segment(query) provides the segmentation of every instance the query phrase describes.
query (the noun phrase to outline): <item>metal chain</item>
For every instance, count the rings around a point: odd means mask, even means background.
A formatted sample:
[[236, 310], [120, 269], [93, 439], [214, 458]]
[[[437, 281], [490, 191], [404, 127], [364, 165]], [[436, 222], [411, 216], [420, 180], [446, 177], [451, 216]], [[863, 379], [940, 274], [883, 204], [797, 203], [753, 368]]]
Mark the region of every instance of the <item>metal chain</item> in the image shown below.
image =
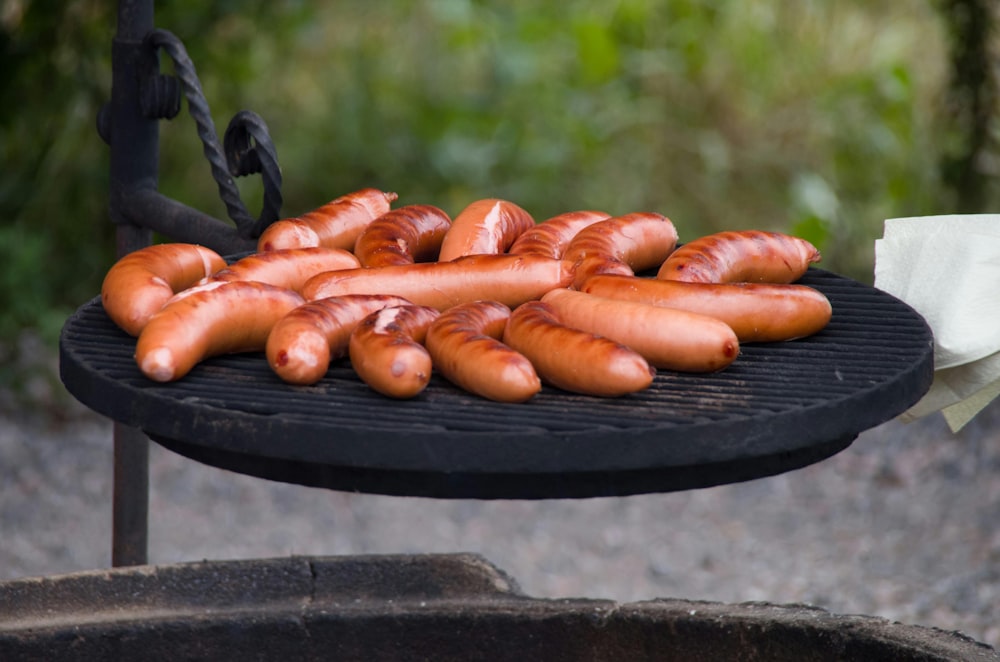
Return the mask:
[[[218, 185], [220, 196], [240, 235], [247, 238], [255, 238], [279, 216], [281, 204], [281, 177], [275, 150], [262, 119], [246, 110], [234, 118], [230, 128], [238, 136], [242, 130], [254, 138], [255, 145], [251, 145], [248, 138], [239, 138], [243, 148], [237, 151], [237, 161], [230, 164], [220, 145], [210, 111], [193, 63], [181, 41], [169, 31], [156, 29], [147, 34], [146, 41], [151, 47], [163, 49], [173, 61], [175, 73], [182, 85], [191, 115], [197, 125], [197, 132], [202, 142], [204, 154], [210, 164], [213, 177]], [[233, 176], [246, 173], [240, 162], [248, 160], [246, 154], [252, 151], [261, 167], [264, 190], [263, 208], [260, 217], [255, 220], [242, 201]]]

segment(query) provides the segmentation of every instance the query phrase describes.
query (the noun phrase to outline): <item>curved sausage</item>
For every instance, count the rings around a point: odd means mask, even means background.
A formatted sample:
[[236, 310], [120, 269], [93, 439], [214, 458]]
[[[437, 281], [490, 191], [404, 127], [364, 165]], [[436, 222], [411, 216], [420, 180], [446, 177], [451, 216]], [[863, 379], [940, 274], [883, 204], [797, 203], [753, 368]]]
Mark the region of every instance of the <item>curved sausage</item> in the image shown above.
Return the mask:
[[279, 319], [304, 302], [303, 298], [291, 290], [253, 281], [214, 282], [197, 291], [182, 293], [167, 304], [151, 318], [139, 336], [136, 345], [135, 359], [141, 371], [151, 380], [165, 382], [180, 379], [202, 360], [221, 354], [263, 350], [270, 330]]
[[614, 273], [622, 275], [632, 275], [636, 272], [657, 267], [662, 264], [676, 247], [678, 235], [673, 223], [664, 215], [648, 212], [635, 212], [601, 221], [581, 230], [571, 241], [564, 255], [564, 259], [574, 262], [576, 266], [575, 286], [579, 286], [589, 276], [598, 273]]
[[465, 390], [490, 400], [502, 402], [525, 402], [541, 390], [541, 382], [531, 362], [524, 356], [501, 342], [504, 328], [511, 313], [510, 308], [496, 301], [475, 301], [456, 306], [446, 311], [429, 327], [425, 343], [437, 370], [449, 381]]
[[258, 250], [263, 252], [278, 249], [320, 246], [350, 250], [365, 227], [376, 218], [389, 211], [391, 203], [398, 198], [397, 194], [372, 188], [365, 188], [337, 198], [320, 207], [300, 216], [278, 220], [267, 227], [258, 239]]
[[445, 262], [467, 255], [490, 254], [498, 254], [506, 252], [520, 234], [534, 227], [534, 219], [529, 213], [514, 203], [498, 199], [491, 198], [475, 201], [464, 208], [454, 219], [442, 242], [438, 260]]
[[413, 398], [427, 386], [432, 373], [432, 362], [429, 354], [422, 344], [429, 325], [440, 315], [436, 309], [422, 306], [403, 305], [384, 308], [365, 317], [352, 332], [349, 342], [349, 354], [353, 368], [360, 378], [373, 389], [386, 396], [400, 399]]
[[358, 238], [353, 250], [363, 267], [375, 267], [433, 261], [437, 258], [444, 237], [451, 226], [451, 220], [445, 212], [431, 205], [408, 205], [387, 212], [368, 225]]
[[560, 289], [549, 292], [541, 300], [552, 305], [563, 324], [603, 336], [623, 344], [639, 353], [654, 367], [686, 372], [712, 372], [720, 370], [731, 364], [739, 355], [739, 341], [732, 329], [723, 322], [707, 316], [685, 311], [625, 300], [611, 299], [569, 289]]
[[583, 210], [563, 213], [545, 220], [520, 235], [509, 248], [509, 254], [529, 254], [540, 255], [556, 259], [562, 258], [571, 240], [583, 229], [597, 222], [610, 218], [610, 214], [601, 211]]
[[175, 293], [193, 285], [203, 278], [225, 267], [226, 261], [214, 251], [199, 245], [182, 243], [167, 243], [144, 247], [122, 257], [108, 270], [102, 283], [101, 294], [103, 308], [113, 322], [128, 334], [137, 336], [148, 321]]
[[298, 291], [309, 278], [320, 273], [360, 267], [360, 260], [351, 252], [341, 249], [322, 247], [310, 247], [308, 248], [280, 249], [252, 254], [238, 260], [232, 264], [208, 277], [204, 282], [213, 281], [256, 281]]
[[795, 284], [743, 283], [708, 284], [609, 275], [598, 275], [590, 278], [583, 284], [581, 291], [610, 298], [621, 299], [680, 309], [711, 316], [724, 322], [732, 328], [741, 342], [776, 342], [809, 336], [825, 328], [832, 315], [832, 307], [826, 296], [814, 288]]
[[482, 299], [492, 299], [512, 307], [533, 299], [537, 299], [553, 288], [569, 286], [573, 278], [572, 264], [566, 261], [530, 255], [505, 255], [470, 255], [448, 262], [435, 262], [337, 271], [317, 275], [308, 281], [301, 290], [304, 297], [311, 300], [346, 294], [392, 294], [403, 297], [415, 304], [431, 306], [443, 310], [460, 303]]
[[269, 366], [285, 382], [301, 385], [315, 384], [325, 375], [331, 362], [346, 355], [348, 351], [350, 334], [361, 320], [370, 314], [389, 306], [407, 305], [408, 301], [400, 297], [385, 295], [348, 295], [309, 302], [294, 309], [276, 323], [267, 337], [265, 352]]
[[513, 311], [504, 331], [503, 342], [529, 359], [543, 382], [570, 392], [605, 397], [616, 397], [642, 390], [650, 386], [656, 372], [640, 354], [618, 342], [562, 324], [551, 305], [537, 300], [521, 305]]
[[755, 230], [717, 232], [694, 240], [678, 248], [662, 264], [657, 275], [658, 279], [708, 283], [751, 282], [791, 283], [803, 277], [810, 264], [821, 261], [820, 251], [808, 241], [787, 234]]

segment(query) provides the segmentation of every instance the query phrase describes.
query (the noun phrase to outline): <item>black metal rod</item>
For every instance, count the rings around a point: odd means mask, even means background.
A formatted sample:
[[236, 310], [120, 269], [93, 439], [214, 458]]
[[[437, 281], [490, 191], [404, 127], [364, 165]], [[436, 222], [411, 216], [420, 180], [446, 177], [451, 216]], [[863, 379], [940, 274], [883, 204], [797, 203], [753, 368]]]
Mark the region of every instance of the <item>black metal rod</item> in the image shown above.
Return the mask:
[[141, 223], [146, 227], [170, 237], [172, 241], [198, 243], [224, 255], [255, 250], [257, 241], [242, 237], [236, 227], [149, 188], [139, 188], [120, 200], [118, 209], [124, 219], [132, 223]]

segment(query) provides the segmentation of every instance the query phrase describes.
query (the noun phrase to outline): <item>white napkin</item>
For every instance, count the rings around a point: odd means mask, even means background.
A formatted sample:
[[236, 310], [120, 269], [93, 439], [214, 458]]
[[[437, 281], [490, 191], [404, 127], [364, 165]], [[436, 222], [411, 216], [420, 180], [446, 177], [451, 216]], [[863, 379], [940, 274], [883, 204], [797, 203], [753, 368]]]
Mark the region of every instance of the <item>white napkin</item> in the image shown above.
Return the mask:
[[900, 418], [909, 421], [940, 410], [955, 433], [1000, 394], [1000, 214], [976, 215], [948, 215], [890, 219], [885, 221], [883, 238], [875, 241], [875, 286], [907, 303], [925, 318], [934, 333], [934, 381], [928, 393]]

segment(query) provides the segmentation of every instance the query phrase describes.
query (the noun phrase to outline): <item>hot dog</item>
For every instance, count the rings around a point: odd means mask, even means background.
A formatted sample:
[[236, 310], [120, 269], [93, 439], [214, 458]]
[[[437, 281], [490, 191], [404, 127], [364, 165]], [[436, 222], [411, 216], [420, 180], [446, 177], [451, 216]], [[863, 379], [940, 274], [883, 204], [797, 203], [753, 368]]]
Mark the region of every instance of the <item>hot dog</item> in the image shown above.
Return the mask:
[[439, 261], [450, 261], [466, 255], [497, 254], [506, 252], [520, 234], [534, 227], [534, 219], [528, 212], [512, 202], [490, 198], [476, 201], [468, 205], [455, 217], [449, 230], [444, 237], [439, 254]]
[[331, 362], [346, 355], [348, 351], [350, 334], [361, 320], [370, 314], [389, 306], [406, 305], [408, 301], [400, 297], [385, 295], [349, 295], [318, 300], [299, 306], [280, 319], [274, 326], [268, 336], [265, 351], [269, 366], [283, 380], [289, 383], [303, 385], [313, 384], [320, 380], [327, 371]]
[[359, 377], [373, 389], [387, 396], [400, 399], [411, 398], [420, 393], [428, 384], [432, 373], [432, 362], [429, 354], [422, 344], [429, 325], [440, 315], [436, 309], [422, 306], [404, 305], [384, 308], [365, 317], [350, 335], [349, 352], [352, 365]]
[[397, 194], [372, 188], [365, 188], [337, 198], [316, 209], [300, 216], [278, 220], [267, 227], [258, 239], [258, 251], [267, 251], [279, 249], [321, 246], [351, 250], [359, 235], [370, 222], [389, 211], [391, 203], [397, 199]]
[[662, 264], [657, 275], [658, 279], [713, 283], [747, 282], [793, 283], [801, 277], [811, 264], [821, 261], [820, 251], [808, 241], [786, 234], [754, 230], [715, 233], [693, 240], [674, 251]]
[[552, 306], [540, 301], [532, 301], [515, 308], [506, 325], [503, 336], [503, 342], [529, 359], [543, 382], [570, 392], [606, 397], [616, 397], [645, 389], [652, 383], [655, 371], [641, 355], [626, 346], [601, 336], [569, 327], [561, 323]]
[[445, 212], [431, 205], [409, 205], [389, 211], [369, 224], [358, 238], [353, 251], [363, 267], [375, 267], [431, 261], [437, 258], [444, 236], [451, 226], [451, 220]]
[[115, 324], [131, 336], [137, 336], [150, 318], [177, 292], [192, 285], [201, 279], [225, 267], [226, 261], [214, 251], [199, 245], [180, 243], [170, 243], [148, 246], [123, 256], [109, 269], [102, 283], [101, 294], [103, 308]]
[[556, 259], [562, 258], [571, 240], [583, 229], [597, 222], [610, 218], [609, 214], [600, 211], [584, 210], [563, 213], [545, 220], [520, 235], [509, 248], [508, 252], [512, 254], [529, 254], [540, 255]]
[[732, 283], [720, 284], [683, 282], [610, 275], [598, 275], [590, 278], [581, 286], [581, 291], [600, 296], [680, 309], [711, 316], [724, 322], [732, 328], [741, 342], [771, 342], [788, 340], [809, 336], [824, 328], [831, 318], [832, 310], [829, 300], [818, 290], [804, 285], [756, 283]]
[[603, 336], [623, 344], [639, 353], [654, 367], [686, 372], [712, 372], [720, 370], [731, 364], [739, 355], [739, 341], [732, 329], [720, 320], [696, 313], [625, 300], [611, 299], [569, 289], [556, 289], [543, 296], [541, 300], [551, 305], [563, 324]]
[[541, 383], [533, 366], [527, 358], [501, 342], [504, 328], [511, 313], [510, 308], [497, 301], [473, 301], [456, 306], [444, 312], [428, 329], [425, 343], [437, 370], [449, 381], [470, 392], [491, 400], [502, 402], [525, 402], [541, 390]]
[[573, 277], [573, 265], [566, 261], [531, 255], [469, 255], [449, 262], [438, 262], [336, 271], [317, 275], [306, 282], [301, 291], [305, 299], [312, 300], [346, 294], [396, 294], [418, 305], [426, 305], [443, 310], [460, 303], [482, 299], [493, 299], [512, 307], [533, 299], [537, 299], [552, 288], [569, 286]]
[[636, 272], [659, 266], [676, 247], [678, 235], [673, 223], [660, 213], [636, 212], [598, 222], [580, 231], [571, 241], [564, 255], [564, 259], [574, 262], [576, 266], [575, 286], [579, 286], [588, 276], [598, 273], [613, 273], [623, 275], [632, 275]]
[[279, 319], [304, 302], [303, 298], [292, 290], [254, 281], [214, 282], [196, 291], [188, 291], [175, 297], [150, 319], [138, 337], [135, 356], [139, 368], [149, 379], [161, 382], [177, 380], [186, 375], [200, 360], [221, 354], [263, 350], [270, 330]]
[[341, 249], [322, 247], [308, 247], [310, 248], [280, 249], [249, 255], [208, 277], [205, 281], [257, 281], [288, 289], [299, 290], [308, 279], [317, 274], [326, 272], [360, 267], [360, 260], [351, 252]]

